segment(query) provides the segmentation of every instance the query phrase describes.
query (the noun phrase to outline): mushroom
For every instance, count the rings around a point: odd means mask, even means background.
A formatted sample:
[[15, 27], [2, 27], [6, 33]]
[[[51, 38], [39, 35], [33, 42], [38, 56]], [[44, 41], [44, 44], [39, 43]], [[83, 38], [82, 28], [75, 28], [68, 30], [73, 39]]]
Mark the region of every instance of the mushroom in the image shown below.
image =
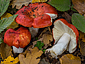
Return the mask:
[[4, 35], [4, 42], [10, 46], [13, 46], [13, 52], [16, 53], [22, 53], [23, 52], [23, 48], [29, 44], [31, 39], [31, 35], [29, 31], [27, 31], [29, 30], [23, 27], [20, 27], [19, 29], [15, 31], [15, 30], [10, 28], [10, 29], [7, 30]]
[[54, 41], [54, 46], [53, 47], [46, 50], [45, 53], [51, 52], [50, 53], [52, 57], [57, 59], [58, 57], [57, 56], [62, 54], [65, 50], [69, 51], [69, 53], [73, 53], [76, 49], [79, 35], [79, 33], [75, 26], [73, 26], [73, 25], [68, 23], [66, 20], [62, 19], [59, 19], [55, 21], [54, 24], [53, 32], [53, 36], [55, 43]]
[[[33, 30], [30, 30], [30, 31], [34, 31], [34, 29], [33, 28], [44, 28], [44, 27], [51, 26], [52, 25], [52, 19], [55, 19], [56, 18], [58, 14], [57, 14], [57, 10], [55, 8], [48, 4], [47, 3], [33, 3], [33, 4], [29, 4], [28, 6], [25, 6], [16, 12], [16, 14], [18, 14], [18, 16], [16, 18], [16, 22], [21, 25], [25, 26], [25, 27], [32, 27], [31, 29], [33, 29]], [[35, 32], [38, 32], [38, 30], [36, 31], [36, 29], [35, 29]]]

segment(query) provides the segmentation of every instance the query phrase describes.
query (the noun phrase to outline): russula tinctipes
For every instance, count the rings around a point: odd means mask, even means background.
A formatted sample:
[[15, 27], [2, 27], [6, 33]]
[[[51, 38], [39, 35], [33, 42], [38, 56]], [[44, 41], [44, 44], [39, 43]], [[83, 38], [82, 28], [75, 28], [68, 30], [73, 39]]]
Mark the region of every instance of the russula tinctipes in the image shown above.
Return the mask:
[[29, 30], [23, 27], [20, 27], [19, 29], [15, 31], [16, 30], [10, 29], [9, 29], [5, 32], [4, 37], [4, 42], [10, 46], [13, 46], [13, 49], [14, 53], [22, 53], [23, 52], [23, 48], [29, 44], [31, 39], [31, 35], [29, 31], [27, 31]]
[[31, 4], [27, 5], [29, 6], [25, 6], [16, 12], [16, 14], [18, 14], [17, 18], [16, 16], [16, 21], [17, 23], [26, 27], [32, 27], [33, 26], [35, 28], [41, 28], [49, 26], [53, 25], [52, 24], [52, 19], [56, 18], [57, 16], [57, 12], [55, 8], [50, 5], [46, 3], [35, 3]]
[[50, 53], [53, 58], [58, 58], [56, 57], [61, 54], [66, 50], [70, 52], [68, 53], [73, 53], [76, 49], [79, 35], [79, 33], [75, 26], [73, 26], [73, 25], [68, 23], [66, 20], [62, 19], [59, 19], [55, 21], [54, 24], [53, 33], [53, 37], [55, 41], [54, 43], [55, 45], [53, 47], [46, 50], [46, 53], [50, 52]]

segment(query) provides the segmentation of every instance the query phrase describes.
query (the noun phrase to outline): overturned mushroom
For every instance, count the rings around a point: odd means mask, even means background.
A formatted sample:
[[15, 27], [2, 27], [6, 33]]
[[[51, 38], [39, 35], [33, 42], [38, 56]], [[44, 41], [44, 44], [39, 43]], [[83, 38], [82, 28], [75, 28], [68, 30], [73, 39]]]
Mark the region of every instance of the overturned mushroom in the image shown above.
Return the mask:
[[28, 29], [21, 27], [17, 30], [16, 31], [12, 29], [8, 29], [5, 33], [4, 38], [4, 42], [10, 46], [13, 46], [13, 49], [14, 53], [22, 53], [23, 52], [23, 48], [29, 44], [31, 39], [31, 35], [29, 31], [28, 30]]
[[[34, 31], [35, 30], [35, 32], [38, 32], [38, 29], [37, 29], [37, 31], [36, 31], [36, 29], [33, 28], [44, 28], [44, 27], [51, 26], [52, 25], [52, 19], [55, 19], [57, 17], [58, 14], [57, 14], [57, 10], [53, 7], [50, 5], [46, 3], [33, 3], [33, 4], [29, 4], [28, 6], [25, 6], [15, 13], [19, 15], [17, 16], [16, 21], [18, 24], [25, 26], [25, 27], [30, 27], [31, 30], [30, 31]], [[31, 27], [33, 27], [31, 28]], [[33, 30], [32, 30], [33, 29]], [[37, 33], [36, 34], [37, 34]]]
[[58, 58], [56, 57], [61, 54], [66, 50], [70, 52], [68, 53], [73, 53], [76, 49], [79, 35], [78, 30], [74, 27], [76, 26], [72, 26], [74, 25], [68, 23], [66, 20], [62, 19], [59, 19], [54, 22], [53, 35], [55, 42], [54, 43], [55, 45], [51, 48], [46, 50], [46, 53], [50, 52], [50, 53], [53, 58]]

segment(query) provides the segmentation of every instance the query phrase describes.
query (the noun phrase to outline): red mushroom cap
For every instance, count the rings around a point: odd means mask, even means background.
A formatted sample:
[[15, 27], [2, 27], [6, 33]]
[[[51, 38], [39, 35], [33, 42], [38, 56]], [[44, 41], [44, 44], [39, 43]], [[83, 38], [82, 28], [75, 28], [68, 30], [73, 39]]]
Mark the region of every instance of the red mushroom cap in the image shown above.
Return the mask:
[[20, 47], [23, 48], [29, 44], [31, 39], [31, 35], [29, 31], [28, 30], [28, 29], [21, 27], [19, 29], [15, 31], [16, 30], [10, 29], [8, 29], [5, 33], [4, 38], [4, 42], [10, 46], [14, 46], [18, 48]]
[[55, 8], [50, 5], [46, 3], [35, 3], [31, 4], [27, 5], [29, 6], [25, 6], [15, 13], [18, 14], [17, 19], [16, 17], [16, 22], [26, 27], [32, 27], [33, 26], [35, 28], [41, 28], [46, 27], [52, 25], [51, 18], [49, 14], [53, 14], [57, 16], [57, 12]]
[[79, 35], [79, 33], [75, 26], [69, 23], [64, 19], [59, 19], [54, 22], [53, 35], [55, 42], [55, 44], [64, 33], [68, 33], [71, 37], [71, 40], [69, 46], [69, 52], [71, 53], [75, 51], [76, 49], [77, 44]]

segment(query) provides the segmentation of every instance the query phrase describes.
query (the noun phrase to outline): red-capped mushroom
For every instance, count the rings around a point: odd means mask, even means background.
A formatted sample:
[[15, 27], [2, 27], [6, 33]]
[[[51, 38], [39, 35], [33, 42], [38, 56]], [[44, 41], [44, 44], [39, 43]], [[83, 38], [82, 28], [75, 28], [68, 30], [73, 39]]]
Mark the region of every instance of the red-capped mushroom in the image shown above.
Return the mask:
[[[23, 52], [23, 48], [29, 44], [31, 39], [31, 35], [29, 31], [27, 31], [29, 30], [23, 27], [20, 27], [19, 29], [15, 31], [16, 30], [10, 29], [8, 29], [5, 33], [4, 38], [4, 42], [10, 46], [13, 46], [13, 49], [14, 53], [19, 53]], [[16, 49], [18, 50], [15, 50]]]
[[[33, 4], [29, 4], [28, 6], [25, 6], [15, 13], [19, 15], [17, 16], [16, 21], [18, 24], [25, 26], [25, 27], [30, 27], [29, 29], [33, 38], [34, 36], [36, 36], [37, 33], [38, 33], [38, 30], [39, 28], [44, 28], [44, 27], [51, 26], [52, 25], [52, 19], [55, 19], [57, 17], [58, 14], [57, 14], [57, 10], [55, 8], [50, 5], [46, 3], [33, 3]], [[33, 30], [34, 32], [32, 32]], [[37, 28], [35, 29], [35, 28]], [[32, 27], [32, 28], [31, 28]], [[34, 33], [35, 32], [35, 33]]]
[[52, 17], [53, 19], [57, 17], [57, 12], [55, 8], [50, 5], [46, 3], [35, 3], [31, 4], [27, 5], [29, 6], [25, 6], [15, 13], [18, 14], [17, 19], [16, 17], [16, 22], [26, 27], [32, 27], [33, 26], [35, 28], [41, 28], [49, 26], [53, 25], [52, 24]]
[[56, 59], [58, 55], [62, 54], [65, 50], [69, 51], [69, 53], [73, 53], [76, 49], [79, 35], [79, 33], [75, 26], [73, 26], [73, 25], [68, 23], [66, 20], [62, 19], [59, 19], [54, 22], [53, 35], [55, 41], [54, 45], [55, 44], [52, 48], [46, 50], [46, 54], [48, 52], [50, 52], [53, 58], [55, 57]]

